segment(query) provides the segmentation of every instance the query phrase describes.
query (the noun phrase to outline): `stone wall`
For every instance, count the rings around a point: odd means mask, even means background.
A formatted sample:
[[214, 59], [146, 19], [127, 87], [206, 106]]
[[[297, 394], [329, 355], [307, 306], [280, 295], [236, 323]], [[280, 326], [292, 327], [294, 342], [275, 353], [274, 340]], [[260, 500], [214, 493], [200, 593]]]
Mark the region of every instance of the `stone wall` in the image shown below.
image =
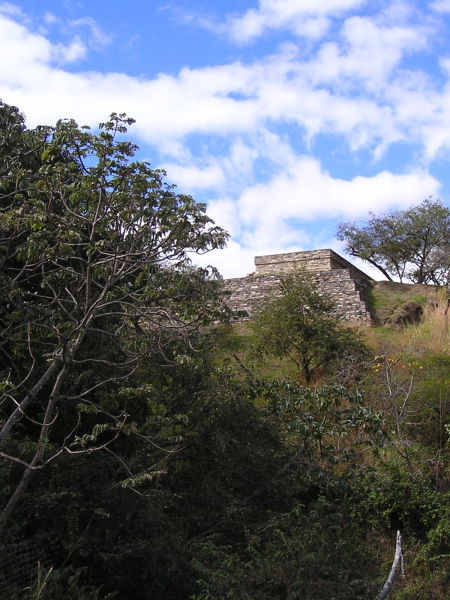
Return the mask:
[[279, 276], [299, 267], [304, 268], [313, 274], [319, 291], [328, 294], [336, 303], [336, 314], [345, 320], [371, 326], [373, 323], [364, 299], [365, 293], [372, 280], [368, 276], [331, 250], [319, 250], [309, 252], [293, 253], [255, 258], [256, 273], [243, 278], [228, 279], [224, 281], [225, 289], [230, 292], [229, 305], [233, 310], [239, 310], [248, 312], [249, 318], [264, 306], [270, 297], [280, 295]]
[[346, 260], [331, 249], [321, 249], [323, 250], [306, 251], [273, 255], [259, 256], [255, 257], [256, 274], [277, 273], [285, 273], [297, 268], [302, 268], [308, 271], [317, 272], [334, 269], [353, 268], [353, 265]]

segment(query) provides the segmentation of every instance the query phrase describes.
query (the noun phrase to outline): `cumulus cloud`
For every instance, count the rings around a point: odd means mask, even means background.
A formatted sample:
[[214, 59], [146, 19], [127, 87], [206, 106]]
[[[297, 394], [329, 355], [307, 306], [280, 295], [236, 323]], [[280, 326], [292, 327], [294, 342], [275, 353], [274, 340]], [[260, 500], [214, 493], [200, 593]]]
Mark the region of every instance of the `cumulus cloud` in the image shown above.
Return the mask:
[[[0, 47], [14, 59], [0, 64], [0, 84], [3, 96], [23, 107], [32, 123], [53, 121], [62, 116], [70, 116], [94, 125], [113, 110], [126, 112], [137, 119], [135, 130], [145, 141], [157, 145], [163, 153], [181, 152], [177, 142], [194, 133], [223, 136], [252, 135], [256, 131], [269, 131], [268, 123], [288, 124], [295, 123], [303, 129], [308, 140], [323, 132], [342, 135], [353, 150], [366, 146], [379, 151], [398, 141], [425, 136], [424, 112], [411, 114], [416, 108], [428, 102], [427, 120], [438, 123], [442, 108], [438, 99], [430, 106], [434, 89], [424, 81], [427, 90], [413, 88], [414, 77], [393, 76], [393, 70], [405, 53], [426, 46], [425, 35], [418, 29], [383, 26], [367, 18], [351, 18], [344, 22], [342, 33], [343, 44], [325, 42], [309, 60], [304, 60], [290, 44], [272, 55], [247, 63], [238, 62], [196, 69], [183, 68], [176, 76], [161, 74], [150, 80], [132, 77], [120, 73], [70, 72], [54, 67], [82, 57], [87, 48], [79, 38], [74, 38], [69, 45], [53, 44], [42, 35], [31, 32], [25, 25], [3, 14], [0, 18]], [[446, 141], [436, 139], [429, 151]], [[450, 138], [450, 132], [441, 134]]]
[[214, 161], [209, 166], [201, 167], [194, 165], [181, 165], [174, 163], [162, 163], [162, 168], [168, 172], [171, 180], [175, 181], [177, 186], [181, 189], [192, 194], [199, 190], [208, 189], [219, 189], [224, 187], [225, 179], [225, 173], [218, 163]]
[[[86, 57], [87, 53], [87, 46], [79, 35], [73, 35], [68, 43], [52, 43], [45, 37], [46, 31], [41, 29], [36, 32], [32, 30], [30, 21], [20, 10], [9, 4], [0, 4], [0, 47], [5, 56], [10, 56], [12, 60], [2, 61], [1, 71], [3, 75], [10, 75], [0, 81], [2, 87], [9, 84], [15, 87], [14, 79], [20, 80], [22, 85], [32, 85], [37, 82], [37, 78], [29, 77], [32, 69], [38, 69], [41, 75], [51, 71], [55, 66], [62, 66], [66, 64], [75, 62]], [[51, 13], [46, 13], [43, 20], [50, 25], [60, 24], [61, 20]], [[93, 28], [93, 22], [88, 21]]]
[[[214, 220], [228, 230], [234, 239], [240, 239], [239, 246], [246, 256], [317, 247], [332, 247], [338, 243], [332, 240], [328, 232], [314, 233], [309, 224], [320, 218], [337, 219], [343, 221], [365, 219], [370, 211], [381, 213], [395, 208], [406, 208], [431, 195], [439, 196], [440, 183], [425, 170], [399, 175], [383, 171], [372, 177], [359, 176], [347, 181], [333, 177], [321, 167], [319, 161], [310, 157], [299, 156], [287, 168], [264, 184], [260, 183], [247, 187], [236, 202], [227, 197], [210, 202], [208, 212]], [[249, 267], [248, 261], [240, 266], [234, 264], [225, 268], [224, 275], [238, 272], [242, 275]], [[233, 246], [231, 253], [237, 249]]]
[[46, 12], [44, 15], [44, 22], [50, 25], [59, 24], [61, 21], [61, 19], [54, 14], [50, 12]]
[[224, 250], [215, 250], [201, 256], [196, 255], [191, 257], [193, 263], [205, 267], [211, 265], [215, 267], [224, 278], [243, 277], [255, 271], [254, 262], [254, 257], [253, 250], [243, 246], [238, 241], [230, 240]]
[[345, 89], [356, 84], [373, 93], [378, 93], [383, 90], [387, 80], [406, 54], [424, 49], [427, 45], [427, 30], [420, 27], [413, 27], [409, 25], [394, 25], [384, 23], [382, 19], [375, 19], [367, 17], [356, 16], [348, 19], [344, 22], [341, 32], [341, 39], [336, 42], [324, 44], [319, 51], [316, 60], [311, 63], [310, 70], [315, 72], [315, 78], [324, 81], [329, 81]]
[[317, 39], [326, 33], [331, 23], [331, 17], [341, 14], [365, 4], [365, 0], [322, 0], [318, 2], [314, 0], [259, 0], [258, 9], [248, 9], [243, 15], [229, 17], [226, 23], [219, 25], [214, 25], [203, 20], [199, 24], [229, 35], [234, 41], [240, 44], [250, 43], [260, 37], [267, 32], [285, 30], [290, 31], [299, 37]]
[[385, 170], [372, 177], [358, 176], [350, 180], [334, 178], [322, 168], [318, 160], [310, 157], [299, 157], [291, 167], [273, 178], [266, 184], [258, 184], [246, 189], [239, 200], [240, 215], [243, 222], [257, 224], [269, 223], [277, 220], [296, 219], [311, 221], [325, 215], [330, 218], [354, 219], [371, 211], [382, 212], [394, 205], [407, 206], [417, 197], [421, 198], [436, 193], [439, 187], [438, 181], [426, 172], [417, 172], [409, 174], [395, 175]]
[[[11, 4], [0, 4], [0, 53], [12, 59], [0, 62], [0, 98], [25, 111], [29, 126], [54, 123], [58, 118], [73, 117], [80, 123], [95, 126], [111, 112], [125, 112], [137, 120], [132, 136], [152, 145], [171, 180], [178, 184], [181, 191], [200, 195], [208, 201], [208, 213], [234, 236], [222, 259], [225, 274], [250, 272], [254, 255], [334, 243], [329, 231], [313, 231], [310, 224], [323, 217], [346, 220], [359, 218], [370, 210], [377, 212], [410, 205], [439, 191], [439, 182], [428, 172], [429, 163], [440, 153], [450, 150], [450, 59], [443, 57], [439, 64], [441, 80], [436, 80], [406, 60], [418, 53], [429, 51], [430, 35], [429, 24], [415, 24], [402, 14], [391, 21], [384, 14], [356, 15], [351, 12], [365, 3], [359, 0], [260, 0], [259, 6], [227, 23], [228, 30], [248, 41], [271, 29], [289, 28], [298, 33], [301, 27], [317, 27], [315, 35], [322, 36], [331, 18], [341, 18], [335, 34], [318, 41], [306, 54], [292, 41], [259, 58], [199, 68], [184, 68], [175, 74], [161, 73], [154, 78], [132, 77], [122, 73], [68, 70], [65, 66], [86, 56], [94, 46], [100, 48], [113, 41], [90, 17], [71, 21], [71, 39], [65, 44], [51, 42], [44, 32], [35, 32], [22, 13]], [[318, 134], [328, 134], [356, 155], [363, 148], [374, 165], [393, 144], [417, 144], [413, 160], [403, 174], [382, 170], [372, 177], [354, 177], [348, 180], [331, 177], [318, 160], [307, 154]], [[60, 26], [58, 18], [48, 13], [45, 19], [49, 27]], [[444, 2], [434, 2], [434, 10], [443, 10]], [[190, 146], [192, 137], [202, 142]]]

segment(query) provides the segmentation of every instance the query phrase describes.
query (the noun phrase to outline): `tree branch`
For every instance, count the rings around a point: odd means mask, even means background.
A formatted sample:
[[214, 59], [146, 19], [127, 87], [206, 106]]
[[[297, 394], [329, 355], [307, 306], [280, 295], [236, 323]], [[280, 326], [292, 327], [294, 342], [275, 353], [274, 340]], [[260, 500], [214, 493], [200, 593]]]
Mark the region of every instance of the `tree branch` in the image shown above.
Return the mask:
[[384, 600], [388, 595], [391, 591], [394, 584], [400, 562], [403, 554], [402, 543], [402, 539], [400, 531], [397, 531], [396, 548], [394, 558], [392, 565], [391, 570], [382, 589], [380, 593], [375, 600]]

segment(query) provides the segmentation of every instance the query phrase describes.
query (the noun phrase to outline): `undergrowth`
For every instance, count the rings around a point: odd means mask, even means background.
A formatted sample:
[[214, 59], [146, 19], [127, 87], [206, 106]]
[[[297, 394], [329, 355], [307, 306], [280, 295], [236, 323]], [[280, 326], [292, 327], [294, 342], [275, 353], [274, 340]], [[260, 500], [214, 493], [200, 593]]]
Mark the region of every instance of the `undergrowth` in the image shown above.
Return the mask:
[[445, 288], [443, 288], [437, 292], [437, 298], [436, 305], [426, 301], [423, 308], [424, 312], [422, 320], [419, 324], [413, 327], [407, 327], [398, 333], [398, 341], [402, 346], [416, 349], [420, 352], [430, 352], [440, 354], [448, 354], [450, 350], [450, 337], [447, 292]]

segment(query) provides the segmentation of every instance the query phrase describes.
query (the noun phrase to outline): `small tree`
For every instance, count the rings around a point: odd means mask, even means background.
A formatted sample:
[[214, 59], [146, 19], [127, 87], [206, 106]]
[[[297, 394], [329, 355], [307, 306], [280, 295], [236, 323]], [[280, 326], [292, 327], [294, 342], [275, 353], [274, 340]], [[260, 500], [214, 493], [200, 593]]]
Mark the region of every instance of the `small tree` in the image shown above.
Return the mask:
[[311, 382], [314, 372], [342, 358], [347, 354], [364, 354], [366, 350], [362, 337], [357, 331], [346, 326], [334, 313], [335, 305], [329, 296], [319, 293], [311, 275], [305, 271], [299, 270], [280, 279], [281, 296], [273, 298], [257, 316], [253, 325], [256, 338], [255, 350], [259, 354], [280, 358], [287, 357], [294, 363], [307, 382]]

